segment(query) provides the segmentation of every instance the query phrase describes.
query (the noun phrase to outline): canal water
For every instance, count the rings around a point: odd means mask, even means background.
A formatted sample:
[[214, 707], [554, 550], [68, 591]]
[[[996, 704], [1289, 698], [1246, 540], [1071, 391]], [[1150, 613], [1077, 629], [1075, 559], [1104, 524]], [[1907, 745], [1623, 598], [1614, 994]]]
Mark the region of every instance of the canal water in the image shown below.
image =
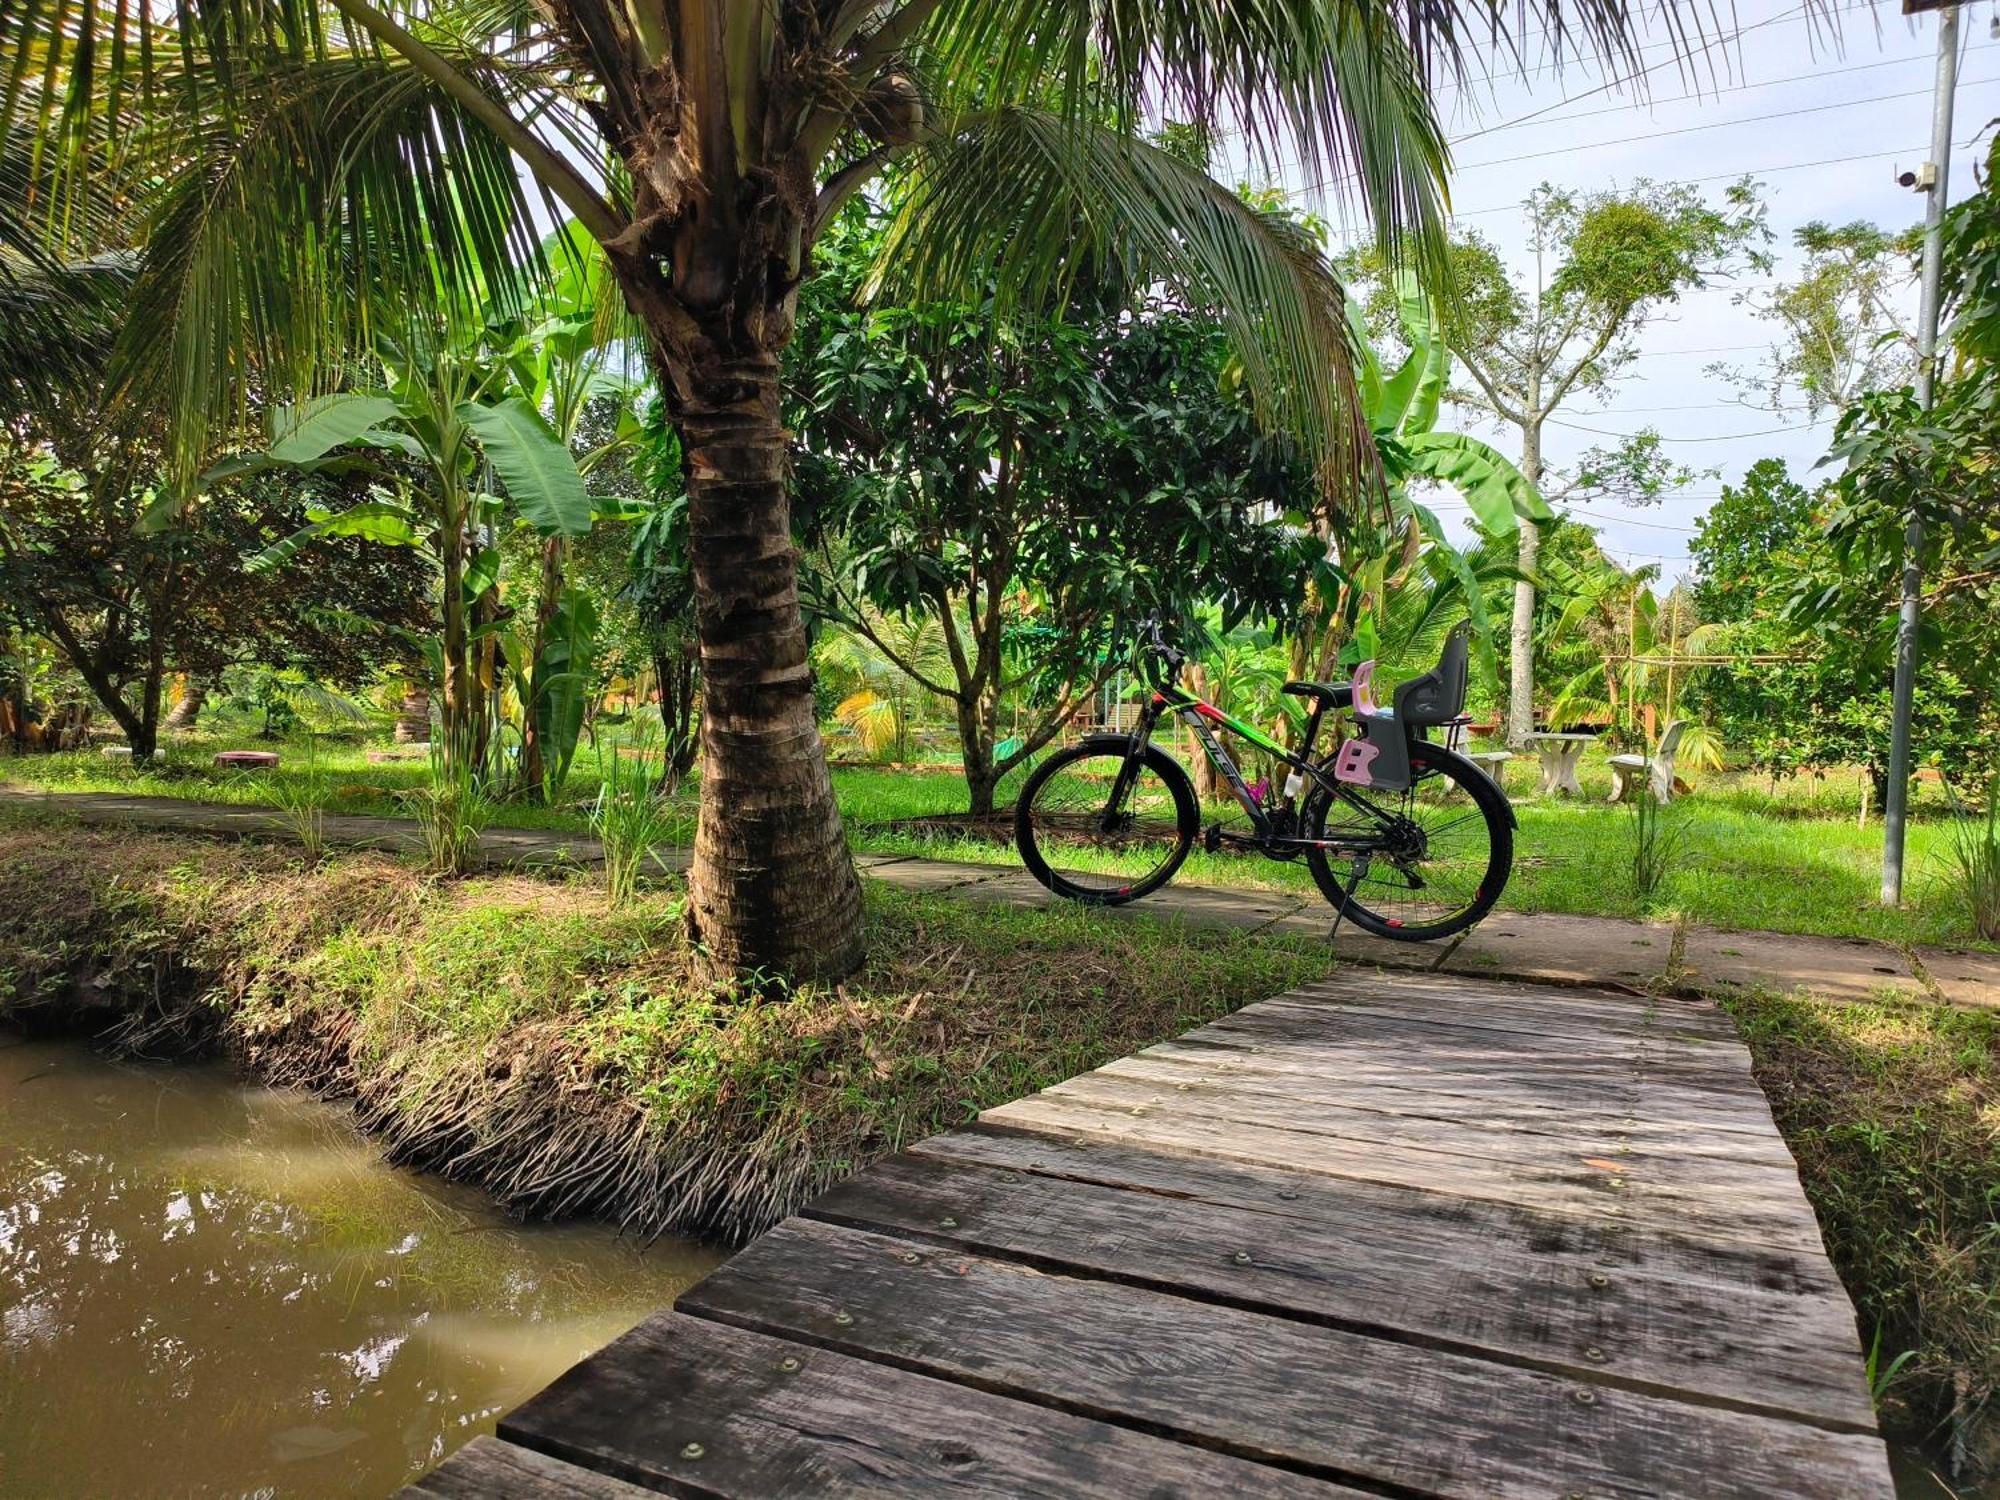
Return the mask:
[[244, 1086], [223, 1068], [113, 1064], [77, 1044], [30, 1041], [0, 1031], [0, 1497], [387, 1496], [572, 1364], [663, 1305], [717, 1261], [712, 1251], [666, 1240], [644, 1248], [602, 1227], [515, 1225], [476, 1192], [384, 1166], [341, 1109], [298, 1095]]

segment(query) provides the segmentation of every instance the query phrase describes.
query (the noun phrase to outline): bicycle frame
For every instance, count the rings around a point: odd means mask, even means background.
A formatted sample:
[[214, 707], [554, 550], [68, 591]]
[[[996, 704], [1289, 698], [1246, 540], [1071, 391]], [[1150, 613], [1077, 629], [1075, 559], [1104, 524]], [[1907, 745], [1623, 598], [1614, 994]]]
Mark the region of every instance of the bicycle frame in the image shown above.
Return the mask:
[[[1122, 806], [1142, 755], [1160, 719], [1170, 713], [1178, 717], [1219, 772], [1256, 831], [1250, 836], [1217, 829], [1211, 830], [1221, 841], [1289, 854], [1310, 848], [1359, 850], [1377, 847], [1378, 838], [1353, 835], [1343, 838], [1310, 839], [1280, 832], [1211, 726], [1218, 726], [1277, 758], [1280, 763], [1387, 828], [1388, 816], [1348, 786], [1317, 768], [1310, 760], [1324, 713], [1323, 706], [1315, 702], [1300, 751], [1294, 753], [1264, 732], [1226, 713], [1170, 681], [1154, 689], [1130, 735], [1130, 750], [1108, 806]], [[1286, 796], [1284, 806], [1290, 808], [1294, 791]]]

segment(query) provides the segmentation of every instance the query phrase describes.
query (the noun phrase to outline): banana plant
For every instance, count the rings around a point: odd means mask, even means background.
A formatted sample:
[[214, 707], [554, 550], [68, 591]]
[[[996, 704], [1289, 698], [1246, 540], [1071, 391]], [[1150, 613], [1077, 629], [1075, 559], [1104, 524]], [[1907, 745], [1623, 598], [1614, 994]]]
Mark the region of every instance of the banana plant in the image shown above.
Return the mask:
[[[509, 369], [513, 384], [536, 410], [548, 412], [553, 431], [575, 453], [591, 402], [610, 401], [617, 415], [605, 440], [579, 454], [576, 467], [585, 476], [642, 437], [634, 406], [642, 386], [622, 361], [633, 330], [607, 272], [602, 251], [572, 222], [550, 236], [542, 251], [553, 272], [531, 315], [518, 324], [488, 330]], [[577, 627], [586, 617], [568, 583], [570, 536], [555, 532], [544, 539], [532, 632], [525, 646], [526, 673], [518, 688], [523, 706], [523, 735], [518, 780], [528, 795], [552, 802], [558, 798], [574, 758], [583, 721], [575, 663], [595, 656], [594, 634], [586, 653], [577, 638]], [[592, 633], [598, 616], [593, 606], [587, 616]]]
[[441, 596], [444, 755], [482, 759], [493, 663], [474, 659], [475, 638], [491, 636], [500, 563], [497, 531], [509, 513], [545, 537], [575, 537], [590, 531], [594, 508], [575, 457], [529, 398], [509, 389], [507, 362], [477, 354], [399, 352], [385, 361], [385, 384], [326, 396], [276, 413], [272, 441], [264, 451], [220, 465], [207, 478], [264, 467], [361, 469], [377, 478], [373, 498], [338, 512], [313, 515], [312, 524], [252, 560], [253, 569], [277, 566], [315, 538], [350, 536], [386, 544], [421, 546], [437, 562], [443, 578]]
[[1509, 459], [1486, 443], [1467, 434], [1439, 431], [1436, 425], [1451, 373], [1452, 355], [1436, 314], [1411, 275], [1403, 274], [1397, 281], [1399, 323], [1409, 352], [1393, 373], [1385, 373], [1357, 309], [1350, 303], [1349, 314], [1360, 355], [1356, 368], [1361, 400], [1381, 456], [1395, 513], [1408, 517], [1420, 508], [1409, 494], [1410, 485], [1427, 480], [1450, 488], [1467, 504], [1484, 532], [1493, 537], [1512, 537], [1521, 521], [1543, 523], [1553, 519], [1546, 502]]
[[1316, 676], [1329, 675], [1335, 662], [1408, 657], [1401, 665], [1420, 671], [1432, 663], [1414, 660], [1413, 651], [1461, 617], [1469, 622], [1476, 663], [1485, 678], [1498, 682], [1494, 624], [1486, 604], [1489, 583], [1510, 572], [1491, 548], [1455, 546], [1437, 514], [1413, 495], [1413, 487], [1428, 482], [1448, 487], [1466, 503], [1487, 538], [1511, 538], [1522, 523], [1540, 524], [1553, 518], [1547, 503], [1508, 458], [1476, 437], [1437, 428], [1453, 360], [1436, 315], [1411, 275], [1397, 281], [1399, 323], [1409, 351], [1392, 372], [1386, 369], [1357, 306], [1348, 304], [1360, 404], [1375, 438], [1390, 501], [1386, 524], [1369, 517], [1352, 517], [1332, 529], [1330, 569], [1338, 579], [1336, 595], [1322, 606], [1318, 631], [1306, 639], [1312, 653], [1295, 652], [1294, 670]]

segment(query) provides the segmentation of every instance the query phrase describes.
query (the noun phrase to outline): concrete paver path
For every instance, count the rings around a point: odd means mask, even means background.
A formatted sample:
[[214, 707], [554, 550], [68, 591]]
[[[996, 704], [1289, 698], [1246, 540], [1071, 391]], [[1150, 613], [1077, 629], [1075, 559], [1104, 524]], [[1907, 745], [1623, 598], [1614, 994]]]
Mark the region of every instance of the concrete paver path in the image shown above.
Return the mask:
[[[1734, 931], [1624, 919], [1499, 911], [1456, 945], [1390, 942], [1343, 927], [1334, 944], [1337, 956], [1378, 965], [1557, 982], [1700, 991], [1759, 985], [1786, 991], [1802, 986], [1838, 999], [1867, 1000], [1892, 991], [1964, 1006], [2000, 1008], [2000, 955], [1981, 951], [1753, 931]], [[286, 838], [272, 808], [101, 793], [52, 793], [0, 785], [0, 807], [48, 811], [80, 821], [176, 830], [202, 836]], [[1301, 893], [1177, 884], [1131, 907], [1107, 908], [1107, 912], [1232, 930], [1326, 935], [1332, 927], [1330, 910], [1319, 898]], [[859, 853], [855, 861], [865, 875], [903, 888], [947, 892], [972, 902], [1025, 906], [1050, 905], [1055, 899], [1016, 866], [960, 863], [889, 854]], [[603, 856], [595, 838], [562, 832], [494, 827], [481, 840], [494, 863], [526, 868], [597, 864]], [[335, 847], [407, 850], [421, 847], [413, 822], [392, 817], [327, 815], [326, 838]], [[685, 870], [689, 851], [663, 848], [655, 858], [665, 871]]]

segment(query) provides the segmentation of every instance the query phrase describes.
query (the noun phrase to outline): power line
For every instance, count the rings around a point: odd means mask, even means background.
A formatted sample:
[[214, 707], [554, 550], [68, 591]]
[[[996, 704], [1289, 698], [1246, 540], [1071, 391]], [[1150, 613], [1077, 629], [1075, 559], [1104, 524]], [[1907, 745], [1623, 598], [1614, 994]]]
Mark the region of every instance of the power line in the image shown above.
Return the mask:
[[[1632, 407], [1620, 406], [1593, 412], [1585, 412], [1577, 414], [1584, 416], [1626, 415], [1695, 411], [1712, 412], [1721, 408], [1726, 403], [1708, 402], [1691, 404], [1644, 407]], [[1742, 407], [1747, 411], [1756, 408]]]
[[[1649, 529], [1692, 535], [1698, 528], [1674, 524], [1654, 522], [1579, 510], [1579, 515], [1584, 519], [1604, 525], [1628, 525]], [[1471, 508], [1458, 502], [1441, 502], [1428, 507], [1433, 510], [1446, 510], [1461, 514], [1473, 514]], [[1567, 509], [1583, 502], [1556, 501], [1551, 503], [1558, 509]]]
[[[1928, 57], [1913, 55], [1757, 82], [1734, 85], [1707, 93], [1693, 92], [1668, 98], [1645, 100], [1646, 107], [1655, 108], [1685, 102], [1699, 102], [1724, 95], [1817, 81], [1842, 75], [1930, 62]], [[1610, 105], [1546, 120], [1548, 124], [1564, 124], [1609, 114], [1628, 114], [1641, 107], [1637, 101]], [[1536, 117], [1523, 116], [1453, 138], [1451, 144], [1455, 146], [1489, 135], [1543, 122]], [[1968, 53], [1997, 50], [1993, 44], [1965, 49]], [[1560, 108], [1560, 103], [1549, 108]]]
[[[1533, 121], [1575, 102], [1623, 87], [1682, 59], [1677, 55], [1622, 78], [1614, 78], [1594, 88], [1562, 99], [1463, 138], [1468, 140]], [[1863, 3], [1817, 10], [1809, 5], [1795, 11], [1786, 11], [1739, 30], [1727, 40], [1738, 43], [1744, 36], [1781, 24], [1864, 10], [1872, 10], [1872, 4]]]
[[[1499, 166], [1572, 154], [1577, 151], [1643, 143], [1695, 133], [1928, 96], [1933, 90], [1924, 88], [1861, 99], [1843, 100], [1727, 120], [1706, 122], [1636, 135], [1578, 143], [1480, 162], [1458, 165], [1455, 170], [1467, 173]], [[1975, 84], [1986, 84], [1997, 80], [1978, 80]]]
[[1734, 346], [1712, 346], [1688, 349], [1644, 350], [1639, 351], [1632, 357], [1637, 358], [1667, 357], [1742, 352], [1766, 349], [1770, 347], [1766, 342]]
[[[1822, 424], [1808, 423], [1735, 433], [1698, 436], [1671, 436], [1653, 433], [1661, 442], [1690, 443], [1725, 441], [1789, 433], [1810, 431]], [[1550, 424], [1582, 432], [1624, 439], [1636, 438], [1641, 434], [1600, 428], [1549, 416], [1545, 420]]]
[[[1508, 121], [1473, 132], [1449, 143], [1456, 145], [1541, 118], [1574, 102], [1628, 86], [1670, 65], [1690, 61], [1677, 42], [1669, 41], [1635, 49], [1641, 53], [1669, 45], [1676, 48], [1675, 55], [1632, 73], [1615, 77], [1591, 89], [1561, 99]], [[1865, 0], [1861, 3], [1817, 10], [1810, 4], [1798, 11], [1787, 11], [1740, 29], [1729, 36], [1718, 39], [1717, 45], [1727, 46], [1740, 42], [1743, 37], [1773, 26], [1799, 20], [1873, 9], [1871, 5]], [[1358, 180], [1356, 173], [1350, 171], [1315, 179], [1293, 194], [1351, 185]]]
[[[1863, 153], [1804, 162], [1737, 170], [1690, 178], [1677, 178], [1676, 181], [1696, 184], [1745, 178], [1757, 178], [1784, 172], [1915, 155], [1925, 148], [1916, 146]], [[1523, 206], [1517, 202], [1476, 209], [1454, 210], [1451, 217], [1462, 218], [1498, 213], [1519, 213]]]

